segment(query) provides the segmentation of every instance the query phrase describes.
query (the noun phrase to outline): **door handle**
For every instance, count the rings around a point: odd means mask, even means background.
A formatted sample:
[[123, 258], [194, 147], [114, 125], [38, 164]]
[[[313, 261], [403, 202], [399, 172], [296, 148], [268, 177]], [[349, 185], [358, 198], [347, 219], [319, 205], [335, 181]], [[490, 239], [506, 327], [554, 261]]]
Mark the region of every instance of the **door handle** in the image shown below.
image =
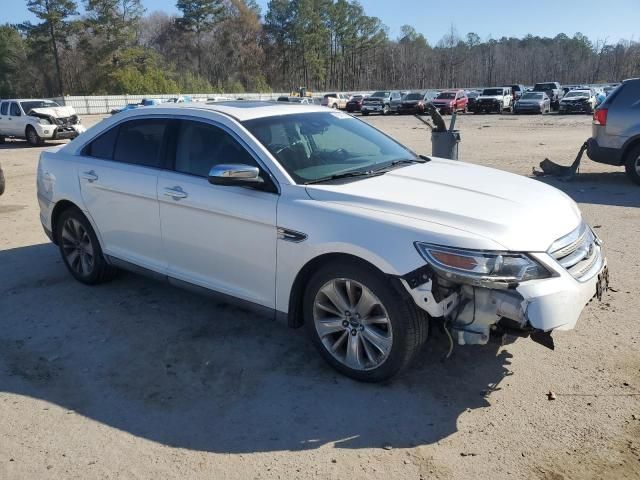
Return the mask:
[[170, 197], [175, 200], [179, 200], [188, 197], [188, 194], [179, 186], [175, 186], [171, 188], [165, 188], [164, 193], [164, 195]]
[[93, 183], [94, 181], [98, 180], [98, 176], [93, 169], [92, 171], [84, 172], [82, 174], [82, 178], [86, 179], [89, 183]]

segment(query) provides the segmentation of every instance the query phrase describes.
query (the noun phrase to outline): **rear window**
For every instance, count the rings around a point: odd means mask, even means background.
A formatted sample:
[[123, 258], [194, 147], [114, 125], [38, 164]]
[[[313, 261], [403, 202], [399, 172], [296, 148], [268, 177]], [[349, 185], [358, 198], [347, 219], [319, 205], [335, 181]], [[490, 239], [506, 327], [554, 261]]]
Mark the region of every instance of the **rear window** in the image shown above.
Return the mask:
[[617, 107], [630, 107], [640, 101], [640, 81], [629, 82], [624, 83], [619, 86], [612, 92], [607, 97], [603, 103], [603, 105], [613, 105]]
[[334, 93], [329, 93], [331, 94], [326, 94], [325, 93], [324, 98], [337, 98], [338, 96], [338, 95]]
[[539, 83], [534, 86], [534, 90], [537, 91], [551, 90], [556, 89], [556, 85], [553, 83]]
[[2, 102], [2, 104], [0, 106], [0, 115], [7, 115], [8, 111], [8, 107], [9, 103], [7, 102]]

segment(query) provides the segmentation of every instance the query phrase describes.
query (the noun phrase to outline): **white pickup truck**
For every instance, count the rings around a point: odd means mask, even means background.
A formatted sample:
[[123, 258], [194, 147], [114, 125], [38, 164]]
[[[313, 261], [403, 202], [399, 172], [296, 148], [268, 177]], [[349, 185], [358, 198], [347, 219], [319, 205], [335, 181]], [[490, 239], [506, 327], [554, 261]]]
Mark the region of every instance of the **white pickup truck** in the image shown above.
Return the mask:
[[86, 130], [72, 107], [62, 106], [52, 100], [36, 99], [11, 99], [0, 102], [0, 143], [4, 143], [6, 137], [25, 138], [31, 146], [42, 146], [46, 140], [73, 139]]

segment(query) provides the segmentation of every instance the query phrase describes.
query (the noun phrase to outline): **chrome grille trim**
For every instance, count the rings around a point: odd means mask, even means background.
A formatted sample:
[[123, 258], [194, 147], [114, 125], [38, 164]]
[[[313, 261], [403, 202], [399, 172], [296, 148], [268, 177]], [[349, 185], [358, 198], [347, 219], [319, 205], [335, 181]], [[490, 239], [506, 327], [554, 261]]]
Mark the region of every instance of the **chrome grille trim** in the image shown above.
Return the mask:
[[569, 234], [559, 239], [553, 243], [548, 252], [560, 265], [563, 268], [575, 278], [580, 281], [585, 281], [591, 278], [599, 270], [602, 265], [602, 253], [595, 235], [590, 228], [584, 222], [581, 225]]

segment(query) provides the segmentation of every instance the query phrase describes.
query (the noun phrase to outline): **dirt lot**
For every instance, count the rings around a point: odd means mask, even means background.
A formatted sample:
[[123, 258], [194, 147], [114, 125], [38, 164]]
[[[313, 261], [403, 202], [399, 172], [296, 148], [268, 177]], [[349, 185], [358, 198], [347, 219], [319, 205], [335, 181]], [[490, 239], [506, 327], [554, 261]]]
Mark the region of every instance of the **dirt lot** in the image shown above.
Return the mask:
[[[35, 192], [35, 173], [39, 151], [17, 141], [0, 147], [0, 160], [7, 177], [7, 192], [0, 199], [0, 479], [183, 478], [221, 479], [270, 478], [431, 478], [636, 479], [640, 477], [640, 248], [640, 188], [631, 185], [621, 170], [585, 162], [579, 179], [569, 184], [551, 182], [572, 196], [605, 242], [614, 288], [601, 303], [592, 302], [585, 310], [575, 331], [556, 334], [555, 352], [525, 339], [504, 347], [457, 348], [449, 360], [441, 362], [445, 349], [442, 337], [432, 338], [415, 368], [389, 385], [362, 385], [336, 374], [320, 359], [300, 330], [291, 330], [265, 318], [128, 273], [109, 284], [93, 288], [80, 285], [66, 272], [55, 247], [49, 244], [40, 227]], [[546, 156], [568, 165], [591, 130], [588, 116], [515, 117], [494, 115], [458, 118], [462, 133], [461, 158], [525, 175]], [[431, 153], [426, 129], [411, 117], [370, 117], [369, 121], [422, 153]], [[556, 392], [556, 400], [546, 398], [549, 391]]]

